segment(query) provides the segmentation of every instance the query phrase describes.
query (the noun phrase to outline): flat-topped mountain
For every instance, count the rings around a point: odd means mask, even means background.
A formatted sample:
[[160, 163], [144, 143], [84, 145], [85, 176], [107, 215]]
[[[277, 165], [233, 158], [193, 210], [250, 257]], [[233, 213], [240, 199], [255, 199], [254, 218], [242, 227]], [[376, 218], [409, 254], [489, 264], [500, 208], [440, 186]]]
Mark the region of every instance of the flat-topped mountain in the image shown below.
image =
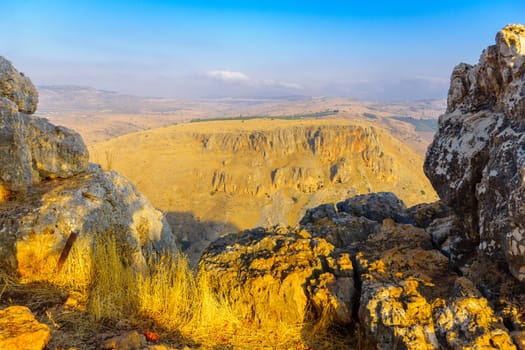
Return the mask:
[[[326, 202], [342, 200], [352, 195], [380, 191], [393, 191], [408, 204], [435, 200], [436, 196], [422, 171], [422, 158], [387, 132], [368, 123], [341, 119], [303, 120], [256, 119], [246, 120], [189, 123], [127, 135], [91, 147], [92, 160], [123, 174], [134, 182], [155, 205], [168, 213], [168, 219], [181, 239], [192, 242], [204, 239], [199, 249], [220, 233], [257, 226], [295, 225], [306, 209]], [[187, 226], [192, 220], [197, 226]]]

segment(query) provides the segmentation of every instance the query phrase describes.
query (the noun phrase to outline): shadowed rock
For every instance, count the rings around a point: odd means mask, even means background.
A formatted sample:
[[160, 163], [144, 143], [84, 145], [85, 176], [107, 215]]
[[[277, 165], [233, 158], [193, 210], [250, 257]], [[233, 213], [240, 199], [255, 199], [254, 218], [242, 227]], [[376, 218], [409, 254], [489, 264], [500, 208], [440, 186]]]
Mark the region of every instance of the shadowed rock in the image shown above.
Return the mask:
[[460, 64], [453, 70], [449, 92], [447, 112], [439, 118], [439, 130], [427, 153], [424, 170], [443, 201], [461, 220], [465, 226], [464, 246], [477, 247], [497, 259], [504, 256], [513, 275], [521, 281], [525, 281], [525, 187], [524, 183], [525, 165], [525, 27], [521, 25], [508, 25], [496, 35], [496, 44], [484, 50], [477, 65]]

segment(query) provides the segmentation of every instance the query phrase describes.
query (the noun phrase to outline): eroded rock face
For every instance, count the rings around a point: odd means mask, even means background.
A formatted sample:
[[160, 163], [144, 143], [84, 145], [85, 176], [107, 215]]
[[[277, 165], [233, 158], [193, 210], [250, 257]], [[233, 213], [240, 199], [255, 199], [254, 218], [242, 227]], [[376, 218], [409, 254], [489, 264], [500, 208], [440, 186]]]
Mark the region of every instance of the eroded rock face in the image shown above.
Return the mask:
[[349, 254], [335, 249], [333, 245], [321, 238], [314, 238], [306, 231], [289, 231], [285, 228], [270, 230], [259, 228], [225, 236], [214, 241], [205, 251], [200, 261], [200, 270], [208, 272], [216, 289], [232, 297], [244, 316], [262, 324], [280, 321], [294, 324], [318, 320], [324, 317], [334, 323], [347, 324], [352, 321], [352, 305], [355, 292], [352, 263]]
[[0, 201], [6, 198], [10, 192], [25, 193], [31, 185], [48, 178], [65, 178], [86, 171], [88, 166], [88, 152], [80, 135], [66, 128], [54, 126], [46, 120], [28, 114], [35, 112], [38, 100], [37, 92], [30, 80], [15, 69], [10, 62], [0, 56]]
[[50, 330], [48, 326], [37, 321], [31, 311], [26, 306], [11, 306], [0, 311], [0, 349], [14, 349], [41, 350], [45, 348], [50, 338]]
[[11, 101], [4, 97], [0, 97], [0, 201], [4, 199], [1, 194], [10, 191], [25, 191], [32, 183], [32, 168], [31, 163], [32, 159], [29, 147], [27, 143], [27, 130], [26, 125], [27, 119], [17, 111], [18, 107]]
[[424, 170], [444, 203], [449, 206], [464, 224], [466, 244], [477, 245], [479, 249], [496, 258], [504, 256], [513, 275], [521, 281], [525, 281], [525, 126], [525, 27], [521, 25], [509, 25], [497, 34], [495, 45], [489, 47], [483, 52], [477, 65], [460, 64], [453, 70], [449, 92], [447, 111], [439, 120], [439, 130], [427, 153]]

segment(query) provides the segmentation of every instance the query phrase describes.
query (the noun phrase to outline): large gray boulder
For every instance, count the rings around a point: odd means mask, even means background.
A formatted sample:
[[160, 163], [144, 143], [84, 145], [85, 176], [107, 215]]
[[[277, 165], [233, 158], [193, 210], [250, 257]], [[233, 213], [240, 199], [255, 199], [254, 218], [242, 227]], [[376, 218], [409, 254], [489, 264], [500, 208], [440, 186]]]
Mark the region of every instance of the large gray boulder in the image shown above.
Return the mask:
[[448, 97], [447, 112], [439, 118], [439, 130], [427, 152], [424, 170], [443, 202], [451, 208], [464, 224], [463, 247], [476, 247], [497, 259], [504, 257], [512, 274], [521, 281], [525, 281], [525, 72], [525, 25], [508, 25], [496, 35], [496, 44], [484, 50], [477, 65], [460, 64], [453, 70]]
[[0, 201], [6, 198], [10, 192], [25, 193], [30, 186], [44, 179], [53, 178], [65, 178], [87, 171], [89, 155], [86, 147], [80, 135], [73, 131], [63, 127], [54, 126], [46, 120], [29, 114], [35, 112], [38, 100], [37, 92], [30, 80], [17, 71], [10, 62], [0, 56]]

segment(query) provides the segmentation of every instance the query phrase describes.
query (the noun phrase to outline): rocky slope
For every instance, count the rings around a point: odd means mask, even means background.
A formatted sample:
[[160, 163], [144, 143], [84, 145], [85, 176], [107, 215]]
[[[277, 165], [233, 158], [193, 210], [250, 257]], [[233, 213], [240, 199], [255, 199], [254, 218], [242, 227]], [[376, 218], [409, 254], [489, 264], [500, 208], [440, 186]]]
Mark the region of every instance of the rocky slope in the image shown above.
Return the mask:
[[91, 148], [93, 159], [126, 175], [160, 208], [166, 211], [175, 233], [182, 240], [192, 244], [187, 252], [194, 258], [198, 258], [203, 248], [220, 234], [256, 226], [295, 225], [307, 208], [331, 201], [339, 201], [355, 194], [377, 191], [393, 191], [409, 204], [436, 199], [435, 193], [421, 171], [423, 159], [385, 131], [368, 123], [338, 119], [322, 120], [262, 120], [202, 122], [179, 125], [121, 137]]
[[[247, 318], [256, 318], [261, 315], [292, 324], [306, 321], [304, 334], [324, 330], [330, 333], [354, 334], [354, 339], [367, 339], [366, 343], [349, 341], [347, 347], [398, 349], [525, 349], [525, 265], [523, 187], [525, 163], [523, 118], [525, 114], [525, 26], [509, 25], [496, 35], [496, 44], [483, 52], [478, 65], [459, 64], [452, 74], [447, 113], [440, 117], [439, 131], [427, 153], [425, 171], [443, 201], [406, 208], [393, 193], [377, 193], [358, 196], [336, 204], [325, 204], [307, 211], [298, 228], [253, 229], [219, 238], [206, 249], [200, 261], [199, 267], [214, 274], [216, 290], [234, 295], [245, 308]], [[261, 307], [260, 300], [271, 300], [289, 310], [290, 319]]]

